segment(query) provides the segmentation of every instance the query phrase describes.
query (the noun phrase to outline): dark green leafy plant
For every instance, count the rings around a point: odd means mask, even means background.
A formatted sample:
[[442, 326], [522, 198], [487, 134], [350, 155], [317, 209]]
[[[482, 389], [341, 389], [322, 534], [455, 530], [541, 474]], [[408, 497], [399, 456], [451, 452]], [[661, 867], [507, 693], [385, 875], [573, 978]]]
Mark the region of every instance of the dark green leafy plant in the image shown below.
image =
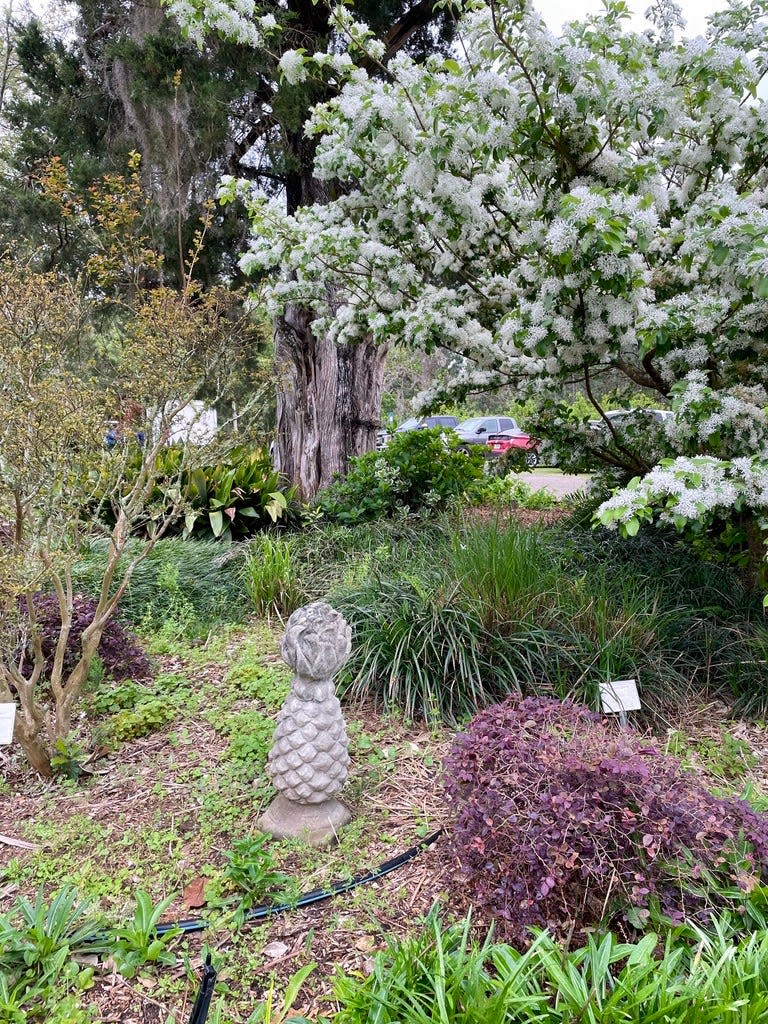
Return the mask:
[[223, 880], [238, 892], [243, 907], [248, 908], [273, 896], [275, 892], [283, 889], [290, 880], [287, 875], [277, 870], [274, 855], [269, 847], [270, 838], [264, 834], [242, 837], [233, 843], [232, 850], [224, 853], [226, 864], [223, 873]]
[[29, 968], [41, 967], [49, 957], [62, 951], [73, 954], [91, 947], [95, 935], [98, 931], [90, 904], [86, 901], [80, 901], [76, 892], [71, 886], [64, 886], [53, 895], [50, 903], [46, 903], [42, 890], [38, 891], [34, 902], [18, 897], [9, 914], [0, 916], [0, 967], [11, 974], [23, 966]]
[[231, 850], [224, 853], [226, 863], [218, 886], [225, 894], [220, 904], [225, 907], [231, 907], [234, 900], [233, 919], [237, 927], [242, 926], [249, 910], [258, 904], [271, 903], [290, 903], [297, 899], [300, 892], [300, 886], [287, 875], [277, 869], [274, 853], [269, 849], [270, 836], [260, 835], [246, 836], [234, 842]]
[[449, 432], [431, 429], [396, 433], [381, 452], [370, 452], [352, 461], [352, 466], [346, 478], [325, 489], [318, 497], [316, 504], [327, 518], [345, 524], [354, 524], [407, 512], [437, 512], [458, 499], [482, 474], [483, 452], [466, 453], [460, 450], [458, 438]]
[[[151, 535], [156, 523], [167, 523], [169, 512], [179, 506], [181, 497], [183, 506], [179, 514], [165, 530], [166, 535], [177, 534], [228, 541], [243, 539], [279, 520], [286, 521], [289, 506], [295, 501], [296, 489], [286, 487], [279, 474], [273, 469], [269, 453], [262, 449], [235, 448], [229, 452], [225, 462], [211, 465], [188, 467], [185, 448], [179, 444], [166, 447], [159, 455], [157, 479], [147, 502], [148, 511], [141, 530]], [[102, 512], [109, 518], [115, 514], [109, 509]]]
[[65, 777], [73, 781], [78, 779], [82, 773], [84, 763], [87, 759], [87, 753], [76, 737], [70, 735], [63, 739], [57, 739], [53, 745], [51, 759], [51, 767], [54, 774]]
[[287, 518], [288, 506], [295, 499], [296, 488], [286, 488], [279, 475], [273, 468], [269, 454], [264, 450], [239, 448], [233, 450], [225, 463], [196, 469], [181, 480], [191, 506], [185, 517], [184, 536], [210, 536], [227, 541], [242, 539], [265, 527]]

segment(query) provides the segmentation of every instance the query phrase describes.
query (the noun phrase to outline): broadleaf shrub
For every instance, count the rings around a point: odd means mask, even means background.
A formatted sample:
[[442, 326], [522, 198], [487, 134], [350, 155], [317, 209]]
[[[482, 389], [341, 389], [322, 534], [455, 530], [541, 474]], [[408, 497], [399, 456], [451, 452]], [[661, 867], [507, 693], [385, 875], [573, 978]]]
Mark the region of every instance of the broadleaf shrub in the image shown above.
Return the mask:
[[317, 504], [327, 518], [343, 523], [352, 524], [395, 515], [399, 512], [438, 511], [463, 494], [482, 474], [483, 452], [461, 452], [457, 436], [438, 429], [426, 429], [396, 433], [382, 451], [368, 453], [352, 460], [352, 466], [345, 479], [336, 482], [318, 495]]
[[715, 797], [672, 757], [664, 756], [646, 739], [628, 730], [618, 734], [586, 709], [569, 702], [514, 696], [478, 714], [454, 743], [445, 765], [445, 789], [455, 816], [450, 842], [459, 867], [458, 878], [463, 892], [482, 913], [495, 921], [498, 935], [524, 942], [532, 925], [563, 935], [599, 924], [641, 928], [652, 913], [676, 922], [683, 919], [707, 921], [712, 912], [742, 903], [746, 893], [768, 874], [768, 818], [739, 799]]
[[[240, 447], [231, 450], [224, 461], [214, 464], [189, 466], [183, 445], [170, 445], [158, 456], [158, 475], [147, 501], [147, 513], [138, 532], [151, 535], [158, 523], [166, 523], [172, 510], [182, 501], [178, 512], [165, 529], [166, 536], [181, 535], [189, 537], [230, 541], [241, 540], [275, 524], [279, 520], [283, 525], [299, 514], [295, 487], [288, 487], [285, 479], [273, 468], [270, 456], [265, 449]], [[114, 510], [109, 507], [101, 507], [100, 512], [111, 524], [114, 520]]]
[[[135, 679], [139, 680], [151, 678], [153, 674], [151, 663], [135, 634], [114, 617], [106, 623], [97, 651], [105, 674], [115, 680]], [[34, 614], [45, 660], [45, 675], [51, 671], [62, 626], [61, 612], [57, 595], [40, 593], [33, 596]], [[72, 620], [64, 655], [64, 676], [73, 670], [79, 659], [82, 633], [93, 620], [98, 601], [90, 596], [76, 595], [73, 601]]]

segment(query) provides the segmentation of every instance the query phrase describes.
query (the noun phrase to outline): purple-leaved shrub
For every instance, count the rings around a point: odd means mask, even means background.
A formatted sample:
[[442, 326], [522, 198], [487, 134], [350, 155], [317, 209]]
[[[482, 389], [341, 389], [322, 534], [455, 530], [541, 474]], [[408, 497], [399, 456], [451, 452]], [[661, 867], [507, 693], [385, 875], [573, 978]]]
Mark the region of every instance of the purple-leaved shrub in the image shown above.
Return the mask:
[[744, 894], [768, 874], [768, 818], [739, 799], [716, 797], [674, 759], [661, 754], [651, 741], [627, 730], [619, 734], [588, 710], [569, 702], [513, 696], [479, 713], [455, 740], [445, 764], [445, 787], [454, 816], [450, 840], [462, 892], [485, 918], [493, 919], [498, 936], [524, 942], [531, 926], [545, 927], [562, 936], [600, 923], [622, 928], [641, 927], [652, 910], [673, 919], [704, 919], [730, 899], [736, 908]]
[[[141, 680], [151, 678], [153, 674], [151, 664], [137, 637], [116, 619], [112, 618], [107, 622], [98, 647], [98, 653], [106, 675], [118, 681], [128, 679]], [[33, 598], [35, 617], [40, 634], [46, 675], [51, 671], [62, 624], [60, 608], [56, 595], [37, 593]], [[72, 621], [64, 656], [64, 667], [65, 677], [75, 666], [80, 656], [80, 639], [84, 630], [93, 620], [97, 605], [96, 598], [76, 594], [73, 600]]]

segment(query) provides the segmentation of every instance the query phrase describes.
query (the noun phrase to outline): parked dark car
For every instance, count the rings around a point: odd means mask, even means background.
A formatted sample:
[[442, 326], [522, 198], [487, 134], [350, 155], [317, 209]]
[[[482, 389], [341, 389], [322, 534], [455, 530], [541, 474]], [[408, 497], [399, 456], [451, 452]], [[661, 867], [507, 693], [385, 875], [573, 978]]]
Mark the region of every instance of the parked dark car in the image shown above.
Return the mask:
[[455, 429], [459, 424], [458, 417], [447, 415], [434, 415], [430, 416], [418, 417], [409, 418], [397, 427], [395, 432], [401, 432], [439, 427], [450, 429]]
[[518, 429], [511, 431], [490, 435], [487, 440], [490, 457], [494, 459], [500, 458], [515, 449], [523, 449], [525, 453], [523, 458], [526, 466], [531, 470], [539, 464], [539, 449], [542, 441]]

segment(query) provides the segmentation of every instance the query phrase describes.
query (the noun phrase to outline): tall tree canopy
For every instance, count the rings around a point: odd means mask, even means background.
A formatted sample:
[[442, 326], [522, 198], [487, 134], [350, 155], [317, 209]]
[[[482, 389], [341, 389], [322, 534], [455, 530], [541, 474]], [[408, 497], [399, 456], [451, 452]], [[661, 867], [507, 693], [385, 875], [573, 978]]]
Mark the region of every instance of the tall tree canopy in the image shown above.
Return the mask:
[[[327, 5], [306, 0], [261, 3], [220, 0], [172, 0], [171, 9], [203, 48], [213, 34], [253, 46], [271, 65], [252, 85], [264, 105], [252, 130], [259, 135], [257, 176], [261, 186], [271, 184], [280, 188], [279, 206], [290, 215], [302, 208], [325, 204], [338, 193], [335, 184], [314, 174], [316, 139], [305, 132], [313, 105], [334, 96], [353, 61], [347, 51], [347, 32]], [[300, 300], [284, 305], [276, 318], [277, 440], [279, 465], [307, 498], [347, 469], [350, 456], [372, 449], [379, 424], [383, 368], [387, 345], [366, 337], [350, 345], [338, 342], [316, 327], [316, 312]], [[368, 19], [376, 38], [378, 61], [376, 69], [385, 73], [386, 63], [399, 52], [407, 52], [418, 64], [450, 38], [453, 23], [436, 0], [420, 0], [416, 2], [363, 0], [355, 5], [355, 14]], [[329, 276], [324, 309], [335, 309], [344, 299]], [[314, 59], [318, 74], [303, 74], [304, 57]]]
[[[52, 157], [60, 158], [74, 187], [87, 197], [89, 187], [105, 173], [123, 173], [130, 151], [140, 152], [144, 188], [150, 198], [146, 226], [166, 257], [166, 275], [179, 277], [179, 255], [188, 248], [206, 201], [211, 201], [222, 173], [249, 173], [239, 163], [253, 142], [252, 123], [261, 101], [252, 92], [263, 62], [253, 49], [215, 39], [202, 52], [187, 40], [158, 1], [120, 3], [115, 0], [79, 0], [71, 31], [59, 34], [34, 17], [22, 27], [15, 42], [23, 83], [6, 109], [11, 131], [9, 170], [2, 185], [5, 199], [0, 229], [6, 238], [28, 238], [49, 266], [77, 267], [83, 256], [81, 237], [39, 189], [38, 183]], [[219, 212], [210, 232], [208, 249], [196, 272], [211, 281], [220, 269], [236, 273], [235, 254], [243, 239], [242, 223], [234, 213], [225, 217]]]
[[[386, 79], [355, 70], [340, 95], [315, 110], [309, 129], [318, 142], [316, 174], [338, 191], [334, 201], [286, 216], [273, 204], [251, 201], [255, 232], [247, 267], [284, 270], [285, 280], [270, 293], [275, 311], [297, 301], [316, 311], [323, 329], [338, 343], [399, 337], [428, 350], [440, 344], [463, 355], [466, 370], [455, 389], [511, 382], [551, 407], [564, 384], [578, 379], [591, 396], [602, 375], [615, 374], [675, 405], [677, 413], [658, 442], [672, 460], [655, 469], [645, 453], [630, 450], [617, 432], [603, 454], [626, 473], [643, 473], [643, 481], [610, 501], [602, 518], [631, 532], [659, 506], [661, 516], [683, 526], [729, 511], [765, 529], [768, 513], [768, 108], [757, 92], [768, 65], [767, 0], [737, 0], [711, 18], [706, 38], [680, 39], [680, 9], [670, 0], [654, 5], [654, 24], [643, 32], [627, 31], [624, 0], [609, 1], [603, 15], [572, 23], [555, 36], [526, 0], [469, 0], [461, 27], [461, 59], [414, 61], [403, 53], [390, 63]], [[571, 423], [570, 439], [590, 444], [587, 424]], [[325, 300], [330, 287], [345, 299], [330, 313]]]

